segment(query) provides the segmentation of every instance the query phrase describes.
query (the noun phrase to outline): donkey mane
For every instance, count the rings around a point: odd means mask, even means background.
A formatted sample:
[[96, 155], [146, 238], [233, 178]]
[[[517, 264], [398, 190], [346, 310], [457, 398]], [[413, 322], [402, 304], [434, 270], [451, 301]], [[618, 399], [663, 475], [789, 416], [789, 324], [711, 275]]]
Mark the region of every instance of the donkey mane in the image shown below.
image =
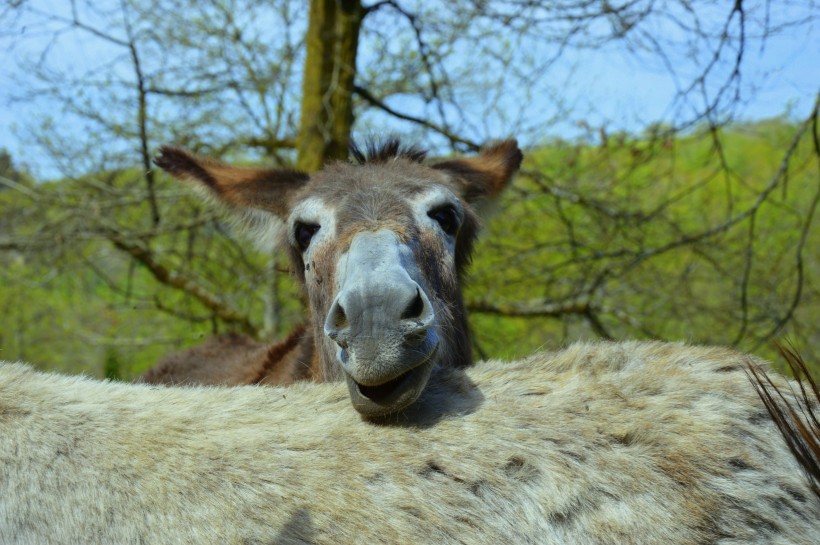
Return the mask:
[[[282, 340], [275, 344], [269, 345], [266, 353], [264, 362], [257, 376], [253, 379], [252, 384], [258, 384], [266, 382], [273, 374], [277, 366], [281, 366], [286, 357], [299, 347], [309, 335], [308, 327], [308, 323], [302, 323], [297, 326]], [[312, 360], [312, 354], [300, 354], [301, 370], [303, 374], [295, 377], [297, 379], [311, 379], [315, 377], [311, 373], [312, 367], [310, 363]], [[312, 343], [307, 343], [308, 347], [312, 347]]]
[[416, 146], [403, 144], [398, 137], [389, 137], [385, 139], [372, 138], [365, 140], [363, 145], [355, 142], [350, 145], [350, 155], [353, 163], [358, 165], [386, 163], [391, 160], [398, 159], [405, 159], [414, 163], [421, 163], [427, 156], [427, 151]]
[[804, 469], [816, 496], [820, 499], [820, 420], [818, 416], [820, 409], [814, 410], [820, 403], [820, 388], [799, 353], [791, 347], [778, 344], [777, 348], [794, 375], [800, 394], [792, 392], [791, 401], [764, 368], [750, 363], [747, 368], [747, 373], [754, 387], [786, 443], [789, 449]]

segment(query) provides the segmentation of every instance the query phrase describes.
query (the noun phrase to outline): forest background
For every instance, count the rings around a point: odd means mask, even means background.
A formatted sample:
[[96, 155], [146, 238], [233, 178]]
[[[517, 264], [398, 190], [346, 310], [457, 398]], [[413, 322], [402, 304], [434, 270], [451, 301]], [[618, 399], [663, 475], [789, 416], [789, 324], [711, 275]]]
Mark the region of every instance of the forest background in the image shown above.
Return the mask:
[[[173, 0], [47, 1], [15, 0], [0, 8], [0, 44], [8, 62], [0, 75], [5, 128], [0, 156], [0, 359], [30, 361], [43, 368], [130, 380], [164, 355], [216, 332], [239, 331], [261, 339], [278, 339], [303, 318], [305, 308], [282, 251], [252, 246], [226, 217], [150, 166], [158, 145], [172, 143], [231, 162], [288, 165], [310, 171], [331, 160], [344, 159], [351, 139], [397, 134], [439, 156], [474, 152], [487, 140], [515, 135], [526, 149], [523, 170], [486, 223], [465, 290], [477, 356], [510, 358], [584, 339], [654, 338], [731, 345], [775, 360], [774, 341], [789, 339], [820, 374], [820, 232], [817, 215], [820, 190], [818, 5], [814, 1], [560, 0], [349, 1], [345, 0]], [[784, 79], [793, 82], [782, 102]]]

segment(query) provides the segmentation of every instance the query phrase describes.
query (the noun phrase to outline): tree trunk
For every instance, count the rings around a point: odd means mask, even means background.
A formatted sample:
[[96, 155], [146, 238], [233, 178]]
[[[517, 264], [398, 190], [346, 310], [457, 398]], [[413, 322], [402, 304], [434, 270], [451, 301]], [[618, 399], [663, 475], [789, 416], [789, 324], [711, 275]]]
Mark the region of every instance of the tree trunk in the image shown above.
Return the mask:
[[360, 27], [364, 12], [360, 0], [310, 0], [309, 26], [306, 37], [307, 50], [305, 63], [298, 149], [297, 168], [309, 172], [317, 170], [328, 160], [347, 157], [353, 120], [352, 96], [356, 67], [356, 57]]

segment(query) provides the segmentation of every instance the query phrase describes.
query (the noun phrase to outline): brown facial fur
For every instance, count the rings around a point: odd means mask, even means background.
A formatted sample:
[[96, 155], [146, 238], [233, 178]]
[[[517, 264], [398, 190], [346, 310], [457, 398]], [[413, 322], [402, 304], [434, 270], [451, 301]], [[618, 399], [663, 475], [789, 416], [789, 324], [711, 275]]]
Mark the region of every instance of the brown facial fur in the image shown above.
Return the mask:
[[[473, 244], [479, 228], [479, 221], [466, 200], [462, 201], [465, 215], [456, 240], [455, 269], [447, 265], [446, 249], [437, 237], [419, 227], [406, 200], [421, 194], [435, 184], [447, 188], [457, 196], [471, 183], [483, 184], [469, 193], [474, 196], [487, 195], [487, 187], [494, 187], [489, 183], [501, 184], [492, 173], [483, 172], [487, 162], [472, 163], [467, 159], [453, 172], [448, 165], [432, 169], [401, 155], [390, 160], [376, 150], [377, 161], [359, 165], [336, 163], [314, 176], [297, 198], [317, 197], [326, 203], [332, 203], [336, 211], [336, 231], [333, 246], [318, 249], [312, 263], [304, 264], [300, 251], [292, 250], [291, 254], [301, 278], [305, 281], [304, 270], [312, 265], [314, 281], [306, 280], [312, 310], [315, 338], [321, 337], [325, 317], [335, 296], [336, 283], [325, 280], [335, 278], [335, 265], [340, 255], [348, 249], [351, 240], [360, 232], [386, 229], [395, 232], [402, 242], [417, 241], [414, 247], [415, 259], [433, 293], [429, 294], [439, 317], [443, 348], [442, 361], [453, 367], [466, 367], [472, 363], [469, 330], [461, 293], [460, 280], [469, 262]], [[337, 348], [332, 343], [324, 343], [323, 374], [329, 377], [339, 376], [334, 354]]]

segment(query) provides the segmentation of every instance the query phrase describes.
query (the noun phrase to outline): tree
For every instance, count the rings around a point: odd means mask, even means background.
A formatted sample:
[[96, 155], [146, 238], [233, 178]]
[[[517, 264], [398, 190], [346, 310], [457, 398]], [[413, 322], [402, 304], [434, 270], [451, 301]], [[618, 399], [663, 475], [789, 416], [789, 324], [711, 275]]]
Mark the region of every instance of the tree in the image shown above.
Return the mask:
[[365, 12], [358, 0], [311, 0], [309, 25], [306, 36], [306, 58], [303, 78], [297, 166], [304, 171], [316, 171], [329, 160], [346, 158], [348, 151], [353, 124], [353, 109], [352, 102], [360, 26]]

